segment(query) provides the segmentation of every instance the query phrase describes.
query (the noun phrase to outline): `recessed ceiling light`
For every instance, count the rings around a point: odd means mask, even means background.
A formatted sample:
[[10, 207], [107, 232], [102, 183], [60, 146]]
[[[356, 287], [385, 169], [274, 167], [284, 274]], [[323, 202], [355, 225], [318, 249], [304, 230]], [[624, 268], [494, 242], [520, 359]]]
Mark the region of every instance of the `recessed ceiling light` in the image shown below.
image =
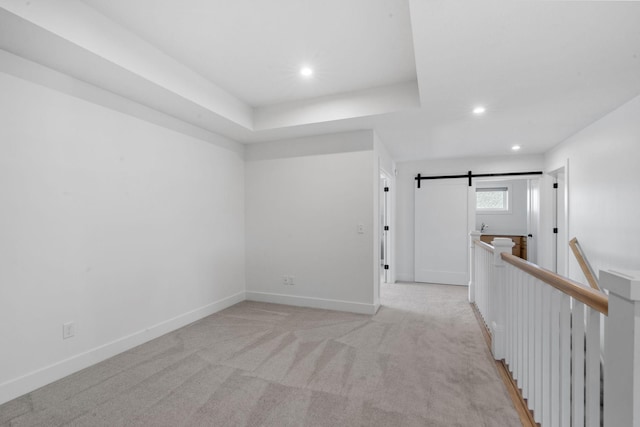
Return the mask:
[[476, 115], [480, 115], [485, 113], [486, 112], [486, 108], [483, 106], [477, 106], [473, 109], [473, 113]]
[[519, 145], [514, 145], [510, 148], [514, 151], [517, 151], [521, 149], [521, 146]]
[[309, 67], [307, 66], [305, 66], [300, 69], [300, 74], [304, 77], [309, 77], [313, 74], [313, 70]]

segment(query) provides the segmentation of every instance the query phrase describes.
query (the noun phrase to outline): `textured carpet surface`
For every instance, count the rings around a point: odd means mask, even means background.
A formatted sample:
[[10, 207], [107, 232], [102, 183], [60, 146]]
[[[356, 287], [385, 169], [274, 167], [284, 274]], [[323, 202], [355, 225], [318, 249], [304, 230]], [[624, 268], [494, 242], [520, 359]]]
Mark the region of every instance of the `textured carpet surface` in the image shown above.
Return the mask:
[[0, 406], [0, 426], [402, 426], [519, 426], [520, 422], [496, 370], [466, 297], [466, 287], [416, 284], [395, 284], [382, 287], [382, 307], [375, 316], [371, 316], [252, 302], [241, 303]]

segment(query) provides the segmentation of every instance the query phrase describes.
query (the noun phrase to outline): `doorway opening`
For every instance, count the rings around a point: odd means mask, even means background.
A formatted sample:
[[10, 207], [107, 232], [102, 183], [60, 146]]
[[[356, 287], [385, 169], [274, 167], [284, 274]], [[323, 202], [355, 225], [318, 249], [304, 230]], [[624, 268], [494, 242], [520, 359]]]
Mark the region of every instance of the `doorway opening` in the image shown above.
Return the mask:
[[568, 189], [566, 179], [566, 169], [564, 166], [550, 173], [553, 181], [553, 193], [551, 198], [552, 208], [553, 233], [551, 246], [552, 252], [552, 267], [553, 271], [560, 275], [567, 276], [567, 268], [569, 247], [568, 242]]
[[478, 180], [476, 194], [475, 230], [480, 231], [482, 241], [489, 243], [496, 237], [509, 238], [515, 243], [512, 254], [534, 263], [537, 262], [538, 235], [540, 220], [540, 177], [528, 177], [516, 179]]
[[391, 186], [391, 177], [381, 169], [380, 174], [379, 216], [379, 234], [380, 240], [379, 245], [380, 249], [379, 272], [379, 283], [391, 283], [392, 279], [390, 274], [391, 262], [391, 204], [390, 196]]

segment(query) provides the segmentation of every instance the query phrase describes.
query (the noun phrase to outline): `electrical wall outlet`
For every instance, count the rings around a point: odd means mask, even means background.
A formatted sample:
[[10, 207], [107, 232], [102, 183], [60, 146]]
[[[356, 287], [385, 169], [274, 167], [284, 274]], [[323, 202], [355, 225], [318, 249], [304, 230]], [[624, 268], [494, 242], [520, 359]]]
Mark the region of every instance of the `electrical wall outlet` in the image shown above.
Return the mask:
[[295, 281], [295, 276], [289, 276], [289, 285], [292, 286], [294, 285]]
[[67, 339], [73, 337], [75, 334], [75, 326], [73, 322], [70, 322], [63, 324], [63, 339]]
[[284, 275], [283, 278], [283, 285], [288, 286], [294, 285], [294, 276], [288, 275]]

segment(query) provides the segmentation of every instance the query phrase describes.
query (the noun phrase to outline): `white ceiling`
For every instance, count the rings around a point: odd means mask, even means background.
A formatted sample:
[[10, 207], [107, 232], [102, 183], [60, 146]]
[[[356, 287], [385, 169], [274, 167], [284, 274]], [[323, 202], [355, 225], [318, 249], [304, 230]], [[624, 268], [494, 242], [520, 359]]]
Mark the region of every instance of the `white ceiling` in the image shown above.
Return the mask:
[[[408, 3], [404, 1], [384, 0], [273, 0], [267, 1], [245, 0], [222, 1], [200, 0], [179, 1], [171, 0], [83, 0], [112, 20], [132, 31], [253, 107], [269, 105], [416, 80]], [[300, 80], [298, 73], [303, 64], [310, 64], [315, 71], [314, 79]]]
[[[32, 0], [28, 2], [0, 1], [0, 47], [119, 94], [203, 128], [246, 143], [360, 129], [375, 129], [396, 160], [507, 154], [514, 143], [522, 145], [521, 153], [541, 153], [640, 93], [640, 2], [543, 1], [381, 0], [274, 0], [267, 2], [252, 0], [217, 1], [209, 0]], [[297, 73], [303, 63], [315, 68], [315, 76], [305, 81]], [[477, 104], [487, 105], [487, 113], [481, 117], [472, 116], [470, 110]]]

